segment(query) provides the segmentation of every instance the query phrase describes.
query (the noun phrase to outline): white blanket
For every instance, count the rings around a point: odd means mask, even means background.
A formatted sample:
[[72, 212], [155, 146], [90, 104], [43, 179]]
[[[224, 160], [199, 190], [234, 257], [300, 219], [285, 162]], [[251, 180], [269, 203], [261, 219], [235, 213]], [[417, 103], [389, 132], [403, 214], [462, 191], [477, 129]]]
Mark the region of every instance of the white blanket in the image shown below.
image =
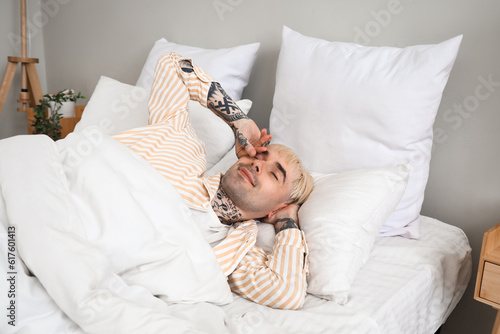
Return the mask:
[[[14, 298], [7, 297], [11, 282], [0, 279], [0, 302], [3, 306], [15, 301], [15, 327], [8, 325], [9, 310], [0, 323], [0, 333], [43, 333], [60, 334], [107, 333], [210, 333], [218, 334], [305, 333], [371, 334], [376, 333], [433, 333], [444, 322], [463, 294], [471, 273], [470, 248], [466, 237], [460, 229], [422, 216], [420, 241], [396, 237], [377, 237], [369, 262], [362, 268], [353, 285], [351, 301], [343, 306], [307, 294], [303, 309], [296, 311], [284, 311], [265, 307], [236, 296], [232, 303], [229, 290], [211, 249], [191, 219], [192, 214], [169, 183], [148, 164], [117, 142], [96, 132], [88, 131], [79, 136], [72, 135], [56, 144], [44, 136], [22, 136], [0, 141], [0, 270], [5, 273], [15, 272]], [[18, 251], [11, 269], [9, 264], [11, 237]], [[36, 276], [32, 276], [24, 266], [21, 257]], [[9, 237], [9, 227], [16, 229]]]
[[[59, 308], [87, 333], [197, 333], [200, 327], [213, 332], [223, 332], [223, 312], [216, 305], [232, 302], [232, 295], [212, 250], [193, 221], [191, 212], [173, 186], [153, 168], [122, 145], [93, 128], [78, 135], [73, 134], [56, 144], [45, 136], [20, 136], [0, 141], [0, 217], [4, 230], [11, 226], [17, 252], [14, 268], [1, 268], [14, 273], [18, 290], [17, 301], [16, 328], [21, 329], [23, 307], [20, 286], [31, 280], [33, 289], [43, 290], [40, 285], [22, 266], [21, 259], [40, 282]], [[1, 332], [15, 332], [15, 328], [2, 322]], [[40, 303], [52, 303], [41, 296]], [[203, 320], [203, 314], [210, 314], [210, 319]], [[0, 253], [6, 258], [6, 250], [2, 249]], [[69, 332], [79, 332], [74, 326]]]

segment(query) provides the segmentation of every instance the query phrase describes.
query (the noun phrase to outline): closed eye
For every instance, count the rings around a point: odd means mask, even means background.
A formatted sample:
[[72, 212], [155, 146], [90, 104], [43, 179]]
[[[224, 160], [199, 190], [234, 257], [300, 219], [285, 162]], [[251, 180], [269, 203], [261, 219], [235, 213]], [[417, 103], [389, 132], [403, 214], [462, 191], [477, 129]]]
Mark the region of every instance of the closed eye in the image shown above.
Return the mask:
[[277, 177], [276, 173], [272, 172], [272, 174], [276, 180], [277, 181], [279, 181], [278, 176]]

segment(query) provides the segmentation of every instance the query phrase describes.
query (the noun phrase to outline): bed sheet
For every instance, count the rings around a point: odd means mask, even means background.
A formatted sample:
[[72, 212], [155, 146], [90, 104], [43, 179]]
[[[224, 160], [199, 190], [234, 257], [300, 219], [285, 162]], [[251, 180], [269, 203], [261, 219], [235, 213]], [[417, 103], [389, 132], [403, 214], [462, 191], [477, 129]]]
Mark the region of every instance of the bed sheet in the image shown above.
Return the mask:
[[[415, 240], [398, 237], [378, 237], [369, 262], [362, 268], [353, 285], [350, 302], [343, 306], [308, 294], [303, 308], [298, 311], [287, 311], [271, 309], [248, 301], [237, 296], [231, 304], [220, 307], [205, 303], [180, 307], [176, 311], [180, 316], [200, 323], [200, 327], [211, 333], [221, 333], [220, 323], [210, 323], [216, 319], [224, 318], [225, 328], [223, 332], [239, 334], [262, 333], [382, 333], [386, 334], [395, 333], [434, 333], [447, 318], [462, 296], [469, 281], [471, 273], [471, 251], [467, 238], [461, 229], [427, 217], [422, 217], [420, 225], [421, 239]], [[18, 290], [22, 288], [24, 292], [21, 296], [17, 330], [10, 329], [8, 333], [39, 333], [42, 327], [46, 333], [74, 334], [83, 332], [53, 304], [34, 276], [20, 275]]]
[[279, 311], [263, 307], [237, 297], [232, 304], [223, 307], [226, 313], [226, 322], [232, 333], [351, 333], [364, 334], [387, 333], [403, 334], [434, 333], [445, 321], [464, 293], [471, 276], [471, 249], [467, 238], [461, 229], [428, 217], [421, 217], [420, 226], [420, 240], [415, 240], [398, 237], [377, 237], [369, 262], [360, 271], [352, 287], [351, 298], [347, 304], [343, 306], [309, 295], [301, 311]]

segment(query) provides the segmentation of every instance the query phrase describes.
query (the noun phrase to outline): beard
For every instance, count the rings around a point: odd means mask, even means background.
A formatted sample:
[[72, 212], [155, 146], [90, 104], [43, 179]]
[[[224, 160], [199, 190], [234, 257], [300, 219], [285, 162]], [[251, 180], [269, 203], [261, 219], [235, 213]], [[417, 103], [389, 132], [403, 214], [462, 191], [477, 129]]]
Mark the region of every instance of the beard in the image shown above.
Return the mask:
[[248, 192], [245, 188], [245, 186], [236, 171], [235, 173], [228, 173], [224, 174], [221, 178], [221, 186], [223, 190], [227, 196], [233, 203], [237, 207], [241, 210], [247, 211], [248, 207], [249, 200], [248, 199]]
[[221, 178], [221, 186], [223, 190], [236, 207], [251, 219], [252, 218], [261, 218], [267, 216], [268, 213], [272, 211], [273, 205], [268, 201], [262, 200], [262, 199], [258, 192], [258, 182], [256, 179], [256, 187], [252, 187], [239, 173], [239, 168], [245, 165], [233, 165]]

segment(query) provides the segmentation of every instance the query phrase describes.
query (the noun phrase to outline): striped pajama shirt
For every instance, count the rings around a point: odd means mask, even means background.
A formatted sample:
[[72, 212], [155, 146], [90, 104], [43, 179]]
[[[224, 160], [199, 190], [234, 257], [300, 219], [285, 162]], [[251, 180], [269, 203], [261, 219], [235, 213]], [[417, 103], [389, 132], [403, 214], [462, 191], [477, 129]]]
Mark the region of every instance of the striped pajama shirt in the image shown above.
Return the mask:
[[[211, 210], [211, 200], [216, 193], [220, 182], [221, 173], [205, 178], [206, 162], [204, 144], [198, 139], [189, 119], [188, 105], [189, 99], [197, 101], [206, 108], [207, 96], [213, 79], [200, 68], [193, 64], [194, 72], [184, 72], [178, 64], [184, 58], [174, 53], [168, 53], [159, 58], [156, 68], [149, 103], [149, 125], [118, 134], [114, 138], [147, 160], [174, 185], [190, 208], [205, 211]], [[287, 229], [277, 234], [272, 254], [267, 254], [255, 244], [257, 233], [256, 221], [250, 220], [238, 224], [235, 230], [224, 240], [214, 248], [217, 258], [233, 292], [261, 304], [276, 308], [287, 309], [296, 309], [301, 307], [305, 296], [307, 267], [307, 248], [302, 232], [297, 229]]]

